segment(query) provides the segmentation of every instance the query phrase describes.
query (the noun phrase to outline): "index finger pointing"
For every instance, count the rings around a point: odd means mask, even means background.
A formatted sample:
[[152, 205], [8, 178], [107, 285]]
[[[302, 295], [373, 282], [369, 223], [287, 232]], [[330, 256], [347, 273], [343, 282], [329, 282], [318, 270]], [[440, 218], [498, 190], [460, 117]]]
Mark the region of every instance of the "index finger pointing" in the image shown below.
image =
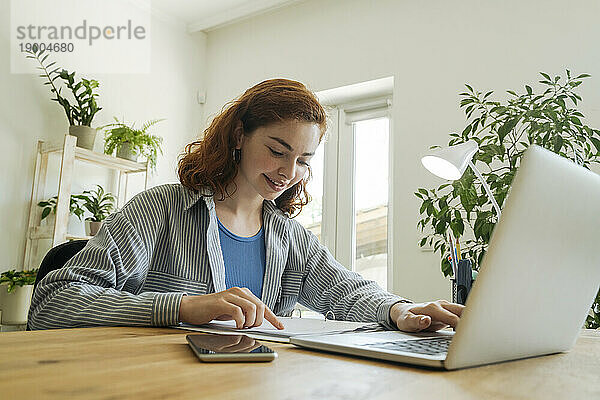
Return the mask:
[[247, 288], [240, 288], [235, 294], [239, 296], [245, 298], [250, 301], [256, 304], [260, 304], [264, 306], [264, 318], [268, 321], [275, 327], [280, 330], [284, 329], [284, 325], [279, 321], [274, 313], [257, 297]]
[[269, 308], [265, 306], [264, 317], [275, 327], [280, 330], [284, 329], [284, 325], [278, 320], [276, 316]]

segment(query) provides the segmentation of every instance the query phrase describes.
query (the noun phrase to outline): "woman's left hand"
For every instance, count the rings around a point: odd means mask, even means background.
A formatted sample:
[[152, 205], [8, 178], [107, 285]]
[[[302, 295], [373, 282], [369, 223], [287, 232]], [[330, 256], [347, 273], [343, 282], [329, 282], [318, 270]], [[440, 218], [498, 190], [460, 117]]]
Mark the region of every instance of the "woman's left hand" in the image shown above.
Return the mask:
[[400, 330], [408, 332], [429, 331], [436, 331], [451, 326], [455, 328], [459, 322], [464, 306], [459, 304], [449, 302], [445, 300], [436, 300], [438, 301], [419, 303], [395, 303], [390, 310], [390, 316]]

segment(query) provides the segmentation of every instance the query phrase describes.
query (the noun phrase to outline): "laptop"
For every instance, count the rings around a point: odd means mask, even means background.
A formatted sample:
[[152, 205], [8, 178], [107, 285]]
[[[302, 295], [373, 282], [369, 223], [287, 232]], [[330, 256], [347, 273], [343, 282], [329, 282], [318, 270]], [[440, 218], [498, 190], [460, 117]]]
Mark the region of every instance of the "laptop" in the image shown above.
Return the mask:
[[599, 288], [600, 278], [600, 176], [568, 160], [533, 144], [524, 155], [515, 177], [501, 217], [495, 228], [477, 278], [469, 295], [459, 323], [455, 331], [424, 332], [413, 334], [396, 331], [373, 332], [292, 337], [290, 343], [302, 347], [416, 365], [450, 370], [567, 351], [574, 345]]

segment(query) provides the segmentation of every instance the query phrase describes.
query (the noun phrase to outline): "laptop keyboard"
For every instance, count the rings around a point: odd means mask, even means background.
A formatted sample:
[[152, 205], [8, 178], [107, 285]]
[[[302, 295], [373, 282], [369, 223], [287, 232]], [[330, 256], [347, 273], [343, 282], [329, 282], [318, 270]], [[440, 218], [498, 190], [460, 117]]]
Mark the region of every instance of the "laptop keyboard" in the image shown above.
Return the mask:
[[448, 347], [452, 339], [451, 335], [442, 337], [428, 338], [412, 340], [401, 340], [395, 341], [374, 343], [365, 345], [365, 346], [379, 349], [415, 353], [427, 355], [438, 355], [447, 353]]

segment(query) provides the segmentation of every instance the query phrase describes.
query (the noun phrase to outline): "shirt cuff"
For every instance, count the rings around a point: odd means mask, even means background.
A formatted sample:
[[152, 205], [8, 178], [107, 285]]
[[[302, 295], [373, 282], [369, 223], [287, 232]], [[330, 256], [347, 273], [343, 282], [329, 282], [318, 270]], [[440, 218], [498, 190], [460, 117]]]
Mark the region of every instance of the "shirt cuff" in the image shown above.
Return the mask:
[[186, 293], [159, 293], [155, 296], [153, 304], [152, 325], [155, 326], [169, 326], [178, 325], [179, 321], [179, 311], [181, 299]]
[[397, 303], [414, 303], [411, 300], [399, 297], [394, 297], [385, 300], [379, 305], [377, 313], [377, 319], [379, 323], [389, 330], [397, 330], [398, 328], [395, 322], [391, 320], [390, 314], [390, 310], [393, 305]]

